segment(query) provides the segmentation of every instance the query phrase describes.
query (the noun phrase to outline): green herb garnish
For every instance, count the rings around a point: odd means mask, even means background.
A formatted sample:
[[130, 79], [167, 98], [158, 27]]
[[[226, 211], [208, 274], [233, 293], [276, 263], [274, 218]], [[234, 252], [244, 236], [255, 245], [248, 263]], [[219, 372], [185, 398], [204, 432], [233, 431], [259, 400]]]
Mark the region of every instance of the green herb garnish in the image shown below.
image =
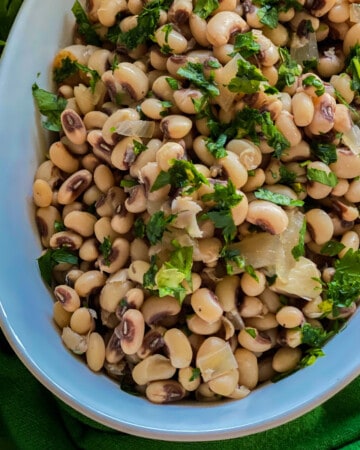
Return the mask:
[[42, 277], [47, 284], [51, 287], [52, 281], [52, 272], [54, 268], [57, 264], [64, 263], [68, 263], [74, 265], [78, 265], [78, 258], [73, 252], [66, 248], [60, 248], [58, 249], [49, 249], [41, 256], [37, 259], [40, 272]]
[[65, 110], [67, 103], [66, 99], [65, 99], [45, 90], [39, 88], [35, 82], [32, 87], [32, 93], [39, 111], [42, 115], [46, 117], [46, 120], [42, 121], [42, 124], [44, 128], [51, 131], [60, 132], [62, 129], [61, 121], [60, 117], [62, 112]]

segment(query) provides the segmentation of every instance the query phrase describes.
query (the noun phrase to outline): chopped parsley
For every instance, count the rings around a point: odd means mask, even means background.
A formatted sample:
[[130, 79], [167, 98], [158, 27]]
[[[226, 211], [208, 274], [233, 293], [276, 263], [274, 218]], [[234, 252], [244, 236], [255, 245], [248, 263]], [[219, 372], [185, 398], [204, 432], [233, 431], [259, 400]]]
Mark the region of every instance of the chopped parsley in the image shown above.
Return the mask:
[[301, 68], [297, 62], [297, 61], [292, 58], [287, 48], [279, 47], [279, 54], [281, 63], [278, 68], [278, 80], [276, 86], [280, 91], [286, 86], [290, 86], [294, 84], [296, 77], [301, 74]]
[[166, 77], [165, 79], [168, 84], [172, 90], [178, 90], [180, 85], [179, 82], [179, 81], [172, 77]]
[[310, 346], [310, 347], [321, 348], [326, 342], [334, 333], [325, 331], [322, 327], [315, 327], [308, 323], [306, 323], [301, 327], [301, 331], [302, 337], [301, 342]]
[[319, 96], [323, 95], [325, 92], [325, 87], [323, 83], [319, 78], [314, 75], [308, 75], [307, 77], [302, 80], [303, 87], [304, 86], [311, 86], [315, 87], [315, 93], [318, 97]]
[[293, 256], [295, 260], [299, 260], [300, 257], [305, 255], [305, 242], [306, 224], [306, 220], [304, 219], [301, 227], [299, 231], [299, 240], [297, 245], [293, 247], [291, 251]]
[[227, 139], [227, 138], [226, 134], [220, 134], [215, 141], [210, 137], [206, 139], [206, 146], [210, 153], [217, 159], [224, 158], [227, 154], [225, 147], [224, 147], [226, 143]]
[[256, 329], [248, 327], [246, 327], [245, 330], [253, 339], [255, 339], [257, 335]]
[[94, 45], [100, 47], [102, 46], [101, 40], [94, 27], [89, 20], [86, 13], [78, 0], [75, 0], [71, 10], [75, 18], [77, 25], [78, 29], [77, 30], [79, 34], [83, 37], [88, 45]]
[[215, 202], [215, 206], [208, 211], [201, 217], [212, 220], [216, 228], [222, 229], [225, 242], [228, 243], [234, 239], [238, 228], [235, 226], [231, 212], [231, 209], [237, 205], [242, 200], [243, 196], [237, 192], [235, 186], [229, 178], [227, 184], [215, 183], [214, 188], [214, 192], [208, 194], [204, 194], [201, 199], [205, 202], [209, 202], [207, 201]]
[[220, 254], [220, 258], [223, 258], [226, 266], [226, 271], [228, 275], [232, 275], [234, 272], [234, 265], [240, 269], [244, 269], [245, 267], [245, 260], [240, 254], [239, 250], [235, 248], [229, 248], [226, 246], [224, 246], [221, 251]]
[[327, 173], [323, 170], [318, 169], [309, 167], [307, 169], [307, 177], [309, 181], [312, 181], [320, 183], [331, 187], [335, 187], [337, 185], [338, 181], [336, 175], [332, 172]]
[[71, 76], [79, 71], [83, 72], [89, 76], [89, 82], [92, 93], [93, 91], [94, 93], [96, 84], [101, 78], [99, 74], [96, 70], [91, 69], [75, 60], [73, 60], [68, 57], [62, 59], [61, 66], [54, 69], [54, 81], [57, 83], [61, 83]]
[[351, 88], [353, 91], [360, 92], [360, 46], [357, 42], [356, 45], [350, 48], [350, 52], [346, 60], [346, 72], [352, 77], [351, 84]]
[[269, 190], [264, 188], [261, 188], [254, 192], [255, 197], [258, 199], [266, 200], [281, 206], [288, 206], [299, 207], [303, 206], [304, 202], [301, 200], [295, 200], [283, 194], [277, 193], [275, 193]]
[[173, 0], [152, 0], [145, 5], [141, 12], [137, 17], [137, 24], [134, 28], [122, 33], [118, 26], [112, 27], [108, 36], [109, 40], [116, 44], [123, 44], [128, 50], [134, 49], [140, 45], [145, 43], [150, 40], [157, 28], [161, 10], [168, 11], [171, 5]]
[[247, 59], [252, 56], [260, 52], [260, 44], [258, 43], [256, 38], [251, 31], [244, 33], [240, 33], [236, 35], [234, 45], [234, 52], [232, 55], [239, 53], [243, 58]]
[[138, 238], [143, 238], [145, 235], [146, 228], [144, 220], [140, 217], [139, 217], [135, 220], [133, 228], [135, 237]]
[[228, 89], [232, 92], [250, 94], [258, 92], [262, 81], [268, 81], [266, 77], [264, 77], [260, 69], [254, 65], [244, 59], [239, 58], [237, 62], [238, 67], [236, 76], [232, 79], [228, 85]]
[[199, 368], [193, 368], [192, 370], [192, 374], [190, 378], [189, 379], [190, 382], [195, 380], [199, 378], [201, 374], [201, 372]]
[[64, 263], [68, 263], [74, 265], [78, 265], [78, 257], [71, 251], [65, 248], [61, 248], [57, 249], [49, 249], [41, 256], [37, 259], [40, 272], [43, 279], [50, 287], [52, 283], [52, 272], [54, 268], [57, 264]]
[[164, 233], [167, 229], [167, 226], [177, 217], [173, 213], [166, 217], [164, 211], [156, 211], [150, 218], [146, 225], [146, 235], [151, 245], [154, 245], [161, 241]]
[[105, 265], [109, 266], [110, 264], [110, 257], [112, 248], [112, 244], [110, 238], [108, 237], [104, 237], [103, 242], [100, 244], [99, 248], [104, 260]]
[[203, 184], [209, 184], [208, 180], [198, 171], [192, 162], [185, 160], [178, 160], [174, 159], [170, 161], [172, 164], [168, 171], [161, 171], [152, 186], [151, 192], [155, 191], [169, 184], [176, 189], [184, 189], [184, 193], [189, 194], [197, 190]]
[[321, 254], [334, 257], [335, 256], [345, 248], [345, 245], [338, 241], [332, 240], [330, 240], [324, 244], [320, 250]]
[[137, 155], [138, 155], [144, 151], [147, 150], [147, 146], [139, 141], [138, 141], [134, 139], [133, 142], [133, 150], [136, 156]]
[[54, 228], [55, 232], [59, 232], [67, 230], [66, 229], [66, 228], [63, 222], [61, 221], [57, 221], [57, 219], [54, 223]]
[[328, 165], [337, 161], [337, 158], [336, 145], [332, 143], [325, 143], [312, 140], [310, 144], [311, 150], [314, 155], [314, 156], [323, 162]]
[[207, 19], [212, 13], [214, 11], [219, 7], [219, 1], [217, 0], [197, 0], [195, 6], [193, 10], [193, 12], [201, 18], [203, 19]]
[[302, 10], [302, 5], [298, 1], [294, 0], [254, 0], [254, 4], [259, 7], [257, 15], [261, 23], [267, 26], [272, 29], [277, 27], [279, 19], [279, 13], [288, 11], [289, 9], [293, 8], [297, 11]]
[[42, 115], [46, 117], [46, 120], [42, 121], [42, 124], [44, 128], [51, 131], [60, 132], [62, 129], [61, 121], [60, 117], [62, 112], [65, 110], [67, 103], [66, 99], [65, 99], [45, 90], [39, 88], [35, 82], [32, 87], [32, 93], [39, 111]]

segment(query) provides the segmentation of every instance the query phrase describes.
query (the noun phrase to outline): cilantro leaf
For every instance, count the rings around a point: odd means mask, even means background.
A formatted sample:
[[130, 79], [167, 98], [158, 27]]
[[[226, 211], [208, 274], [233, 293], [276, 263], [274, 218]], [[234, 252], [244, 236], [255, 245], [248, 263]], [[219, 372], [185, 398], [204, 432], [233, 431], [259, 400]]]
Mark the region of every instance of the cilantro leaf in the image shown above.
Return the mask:
[[184, 192], [188, 194], [193, 192], [199, 188], [203, 184], [209, 184], [208, 180], [202, 175], [190, 161], [173, 159], [171, 161], [172, 165], [167, 172], [163, 171], [160, 172], [152, 186], [151, 191], [152, 192], [157, 190], [168, 184], [177, 189], [184, 188]]
[[78, 34], [82, 35], [88, 45], [94, 45], [100, 47], [102, 45], [101, 40], [99, 36], [96, 32], [94, 27], [89, 20], [86, 13], [78, 0], [75, 1], [71, 10], [74, 15], [76, 22], [78, 26]]
[[337, 185], [338, 181], [338, 180], [336, 176], [333, 172], [326, 173], [325, 171], [319, 169], [308, 167], [307, 170], [307, 176], [308, 180], [317, 182], [331, 187], [335, 187]]
[[67, 103], [66, 99], [65, 99], [45, 90], [39, 88], [35, 82], [32, 87], [32, 93], [40, 113], [47, 118], [42, 123], [43, 127], [51, 131], [58, 132], [62, 130], [61, 120], [60, 117], [65, 108]]
[[261, 81], [268, 81], [266, 77], [264, 77], [260, 69], [259, 69], [254, 65], [244, 59], [239, 58], [237, 62], [238, 67], [236, 76], [230, 80], [230, 83], [228, 84], [228, 88], [231, 92], [240, 93], [250, 94], [258, 92], [260, 87]]
[[195, 6], [193, 10], [193, 12], [203, 19], [207, 19], [207, 17], [211, 15], [212, 12], [216, 10], [219, 6], [219, 1], [217, 0], [197, 0]]
[[266, 200], [281, 206], [294, 206], [298, 207], [303, 206], [304, 202], [301, 200], [295, 200], [283, 194], [277, 193], [275, 193], [269, 190], [264, 188], [261, 188], [254, 192], [255, 197], [258, 199]]
[[160, 242], [162, 238], [164, 233], [167, 229], [167, 226], [177, 217], [173, 213], [166, 217], [163, 211], [156, 211], [150, 218], [146, 226], [146, 235], [151, 245], [155, 245], [156, 243]]
[[61, 248], [57, 249], [49, 249], [41, 256], [37, 260], [40, 273], [44, 281], [51, 287], [52, 281], [52, 272], [55, 266], [60, 263], [68, 263], [74, 265], [78, 265], [78, 257], [74, 253], [69, 250], [65, 248]]

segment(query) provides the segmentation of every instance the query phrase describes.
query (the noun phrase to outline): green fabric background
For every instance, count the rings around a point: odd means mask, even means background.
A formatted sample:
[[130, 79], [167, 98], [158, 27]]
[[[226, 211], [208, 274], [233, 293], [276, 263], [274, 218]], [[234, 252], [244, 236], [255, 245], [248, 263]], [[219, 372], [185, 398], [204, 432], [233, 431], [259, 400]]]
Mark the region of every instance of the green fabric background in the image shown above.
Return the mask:
[[[319, 450], [342, 449], [351, 450], [360, 449], [360, 376], [341, 392], [316, 409], [300, 418], [277, 428], [251, 436], [231, 440], [200, 443], [173, 443], [144, 439], [113, 431], [86, 418], [64, 404], [43, 387], [26, 369], [10, 348], [0, 330], [0, 450], [60, 450], [83, 449], [89, 450], [116, 449], [138, 449], [157, 450], [168, 449], [201, 450], [264, 449], [268, 450], [287, 449], [297, 450], [310, 449]], [[0, 40], [6, 40], [6, 36], [22, 0], [0, 0]]]
[[11, 350], [4, 337], [0, 333], [0, 450], [60, 450], [83, 449], [89, 450], [126, 449], [166, 450], [171, 444], [171, 449], [202, 450], [264, 449], [268, 450], [287, 449], [297, 450], [310, 449], [319, 450], [342, 449], [351, 450], [360, 449], [360, 377], [331, 399], [304, 416], [277, 428], [254, 435], [236, 439], [199, 443], [173, 443], [151, 440], [132, 436], [114, 431], [96, 423], [73, 410], [57, 399], [38, 382], [27, 370]]

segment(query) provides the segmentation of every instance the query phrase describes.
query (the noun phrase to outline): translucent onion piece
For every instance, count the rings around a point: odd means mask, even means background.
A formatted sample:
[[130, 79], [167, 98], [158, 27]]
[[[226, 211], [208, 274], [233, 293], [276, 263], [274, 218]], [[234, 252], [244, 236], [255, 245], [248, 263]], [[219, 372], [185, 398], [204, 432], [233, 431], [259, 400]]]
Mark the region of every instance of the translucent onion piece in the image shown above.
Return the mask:
[[357, 125], [353, 124], [352, 128], [348, 131], [342, 134], [342, 141], [354, 154], [358, 155], [360, 152], [360, 129]]
[[202, 210], [201, 206], [195, 202], [189, 197], [176, 197], [173, 201], [171, 205], [172, 213], [176, 215], [176, 219], [172, 222], [172, 226], [185, 229], [191, 237], [197, 238], [201, 238], [203, 234], [198, 225], [196, 217], [196, 214]]
[[304, 61], [316, 59], [317, 61], [319, 58], [318, 47], [315, 33], [309, 33], [308, 37], [301, 37], [301, 38], [294, 33], [292, 37], [290, 50], [290, 54], [293, 59], [297, 62], [302, 65]]
[[349, 16], [350, 22], [356, 23], [360, 22], [360, 4], [358, 3], [353, 3], [349, 5]]
[[88, 344], [87, 337], [79, 334], [75, 332], [69, 327], [64, 327], [62, 331], [62, 340], [66, 347], [76, 354], [82, 354], [86, 352], [87, 350]]
[[304, 257], [300, 257], [298, 261], [296, 261], [294, 267], [289, 272], [286, 280], [281, 280], [278, 276], [274, 283], [270, 287], [270, 289], [278, 293], [279, 293], [297, 296], [305, 299], [310, 300], [320, 295], [322, 288], [319, 280], [321, 275], [314, 262]]
[[155, 129], [155, 122], [151, 121], [137, 120], [124, 120], [119, 123], [115, 130], [119, 134], [125, 136], [135, 136], [139, 137], [150, 138], [153, 136]]
[[232, 351], [229, 343], [215, 337], [212, 337], [205, 340], [198, 350], [196, 362], [196, 366], [200, 369], [203, 380], [206, 382], [222, 375], [238, 367], [237, 362]]

